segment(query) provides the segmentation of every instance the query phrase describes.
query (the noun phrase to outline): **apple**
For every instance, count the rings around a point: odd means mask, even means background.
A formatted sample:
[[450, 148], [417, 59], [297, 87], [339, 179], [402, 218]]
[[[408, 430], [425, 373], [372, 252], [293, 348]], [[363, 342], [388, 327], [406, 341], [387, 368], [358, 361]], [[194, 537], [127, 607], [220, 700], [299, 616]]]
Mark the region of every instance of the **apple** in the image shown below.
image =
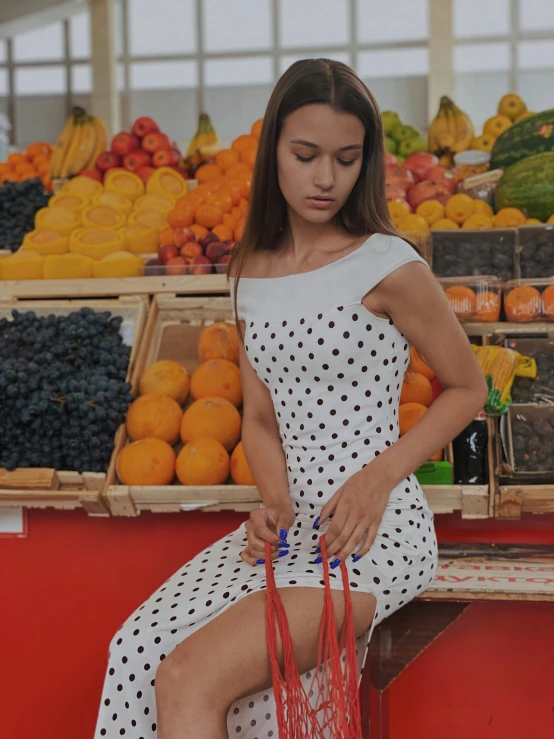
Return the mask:
[[148, 133], [142, 140], [142, 148], [146, 151], [152, 154], [163, 149], [170, 151], [172, 150], [172, 144], [168, 137], [162, 133]]
[[212, 264], [216, 264], [220, 263], [221, 258], [227, 253], [226, 247], [223, 243], [219, 242], [212, 242], [207, 246], [206, 250], [205, 255], [209, 260]]
[[186, 272], [186, 263], [184, 259], [180, 256], [176, 256], [170, 258], [166, 263], [166, 274], [171, 276], [184, 275]]
[[157, 168], [162, 167], [167, 167], [172, 166], [177, 164], [180, 158], [180, 155], [175, 153], [175, 151], [173, 150], [160, 149], [152, 155], [152, 162], [153, 166]]
[[439, 165], [430, 168], [425, 175], [425, 179], [431, 180], [448, 188], [451, 193], [454, 194], [457, 187], [457, 179], [453, 171], [445, 168]]
[[443, 185], [436, 183], [431, 180], [423, 180], [412, 187], [408, 194], [408, 199], [409, 203], [413, 209], [415, 211], [420, 204], [426, 200], [435, 199], [445, 205], [451, 196], [451, 192]]
[[430, 168], [439, 165], [439, 159], [433, 154], [429, 152], [419, 152], [411, 154], [407, 157], [402, 165], [403, 170], [411, 172], [416, 182], [429, 178], [425, 175]]
[[385, 151], [385, 161], [386, 167], [398, 167], [399, 165], [397, 158], [393, 153], [387, 151], [386, 153]]
[[395, 200], [399, 200], [406, 199], [406, 191], [397, 185], [386, 182], [385, 187], [385, 195], [387, 201]]
[[415, 181], [413, 174], [409, 171], [401, 167], [387, 167], [386, 170], [385, 180], [387, 184], [395, 185], [405, 191], [408, 191], [413, 185]]
[[231, 254], [225, 254], [221, 259], [219, 263], [215, 265], [215, 269], [217, 274], [226, 274], [228, 270], [228, 265], [231, 260]]
[[180, 250], [180, 255], [186, 262], [190, 264], [195, 257], [203, 255], [203, 251], [201, 246], [197, 242], [189, 241], [182, 246]]
[[159, 247], [158, 253], [158, 257], [162, 263], [166, 264], [170, 258], [173, 258], [179, 256], [179, 249], [173, 244], [164, 244]]
[[111, 169], [116, 168], [121, 166], [121, 160], [120, 156], [115, 153], [110, 151], [106, 151], [99, 155], [96, 161], [96, 169], [103, 173]]
[[199, 242], [204, 249], [208, 247], [210, 243], [214, 242], [218, 242], [221, 240], [212, 232], [208, 232]]
[[160, 130], [158, 124], [151, 118], [147, 116], [143, 116], [136, 119], [133, 125], [132, 129], [132, 133], [139, 138], [142, 138], [146, 135], [152, 133], [158, 133]]
[[173, 234], [173, 242], [175, 246], [180, 247], [184, 245], [189, 242], [196, 242], [196, 237], [194, 232], [192, 229], [185, 227], [179, 227], [174, 229]]
[[82, 170], [79, 174], [79, 176], [83, 176], [103, 183], [103, 174], [99, 169], [95, 168], [96, 169], [90, 169]]
[[130, 171], [135, 172], [139, 169], [150, 165], [150, 155], [146, 152], [140, 149], [128, 154], [123, 158], [123, 164], [125, 168]]
[[190, 272], [191, 274], [200, 275], [211, 274], [213, 270], [213, 265], [207, 257], [203, 256], [198, 256], [193, 258], [191, 265]]
[[145, 165], [138, 168], [135, 172], [143, 181], [143, 182], [147, 183], [152, 174], [154, 173], [155, 169], [149, 165]]
[[113, 137], [111, 144], [111, 151], [122, 157], [132, 152], [140, 147], [140, 142], [137, 136], [126, 132], [120, 132]]

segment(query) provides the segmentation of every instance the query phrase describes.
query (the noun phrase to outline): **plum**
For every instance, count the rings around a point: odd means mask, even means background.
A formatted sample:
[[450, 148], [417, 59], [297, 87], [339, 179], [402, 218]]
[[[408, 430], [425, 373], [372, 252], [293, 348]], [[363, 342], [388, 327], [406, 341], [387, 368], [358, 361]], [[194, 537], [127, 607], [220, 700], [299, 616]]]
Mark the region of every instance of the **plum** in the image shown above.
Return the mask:
[[206, 248], [205, 256], [207, 257], [212, 264], [217, 264], [221, 262], [221, 258], [227, 253], [226, 249], [223, 243], [219, 242], [211, 242]]
[[162, 263], [167, 264], [168, 260], [175, 257], [179, 256], [179, 249], [173, 244], [164, 244], [159, 247], [158, 256]]

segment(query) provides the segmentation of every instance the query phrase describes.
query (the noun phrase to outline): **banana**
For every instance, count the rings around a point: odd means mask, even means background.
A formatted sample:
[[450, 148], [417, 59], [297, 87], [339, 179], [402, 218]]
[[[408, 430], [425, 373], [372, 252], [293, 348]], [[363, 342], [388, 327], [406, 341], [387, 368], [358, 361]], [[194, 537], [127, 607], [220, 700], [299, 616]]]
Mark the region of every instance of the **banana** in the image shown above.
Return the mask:
[[83, 134], [84, 128], [82, 121], [80, 119], [74, 123], [74, 134], [71, 140], [70, 144], [65, 153], [61, 167], [59, 176], [63, 179], [68, 178], [71, 164], [78, 152]]
[[199, 158], [203, 160], [212, 158], [221, 148], [221, 143], [219, 137], [214, 128], [208, 115], [202, 112], [199, 117], [199, 123], [196, 133], [190, 143], [187, 151], [186, 158]]
[[450, 158], [456, 153], [463, 151], [469, 148], [474, 135], [473, 126], [468, 116], [455, 105], [447, 96], [441, 98], [438, 115], [432, 121], [429, 132], [429, 144], [430, 150], [436, 153], [439, 157], [444, 156]]
[[95, 167], [99, 155], [107, 150], [107, 131], [103, 120], [97, 116], [92, 116], [92, 125], [94, 126], [96, 133], [96, 142], [94, 148], [90, 157], [84, 168], [85, 169], [91, 169]]
[[67, 121], [53, 149], [50, 166], [50, 176], [53, 180], [59, 178], [64, 157], [71, 142], [73, 136], [75, 132], [73, 116], [70, 116]]
[[81, 126], [82, 131], [77, 149], [68, 164], [68, 176], [71, 177], [76, 175], [84, 169], [89, 161], [95, 149], [97, 137], [96, 129], [91, 118], [87, 116]]

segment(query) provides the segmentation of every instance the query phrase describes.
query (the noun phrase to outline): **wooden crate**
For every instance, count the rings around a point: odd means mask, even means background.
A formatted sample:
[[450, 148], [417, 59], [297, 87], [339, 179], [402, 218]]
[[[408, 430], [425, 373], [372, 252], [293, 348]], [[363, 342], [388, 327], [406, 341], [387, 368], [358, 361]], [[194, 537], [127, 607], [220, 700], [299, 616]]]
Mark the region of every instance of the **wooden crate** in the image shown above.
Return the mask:
[[[199, 336], [204, 326], [216, 321], [232, 320], [231, 297], [178, 297], [158, 294], [154, 299], [145, 331], [140, 352], [135, 364], [133, 380], [135, 386], [146, 368], [159, 359], [169, 359], [182, 363], [190, 374], [198, 366], [197, 345]], [[261, 502], [256, 488], [231, 485], [195, 487], [178, 485], [162, 486], [127, 486], [118, 484], [113, 456], [109, 471], [105, 494], [110, 511], [115, 515], [137, 516], [144, 510], [155, 512], [175, 512], [194, 509], [205, 511], [231, 510], [238, 511], [248, 511], [259, 506]], [[426, 486], [424, 490], [432, 510], [437, 513], [461, 512], [462, 517], [470, 519], [488, 518], [492, 513], [492, 499], [489, 486], [451, 485], [447, 486]], [[128, 442], [123, 427], [116, 438], [116, 453]], [[491, 481], [494, 464], [489, 453], [489, 465], [491, 469]]]
[[[17, 469], [10, 473], [0, 468], [0, 507], [16, 507], [70, 509], [83, 507], [90, 515], [110, 515], [103, 493], [107, 477], [105, 473], [58, 471], [50, 469]], [[127, 343], [132, 346], [127, 377], [128, 381], [132, 382], [141, 339], [146, 323], [148, 311], [148, 299], [137, 296], [130, 296], [117, 299], [83, 300], [55, 300], [42, 301], [10, 299], [0, 299], [0, 318], [11, 317], [11, 311], [15, 308], [21, 311], [33, 311], [38, 315], [65, 315], [85, 307], [90, 307], [99, 311], [109, 311], [115, 316], [123, 317], [122, 333]]]

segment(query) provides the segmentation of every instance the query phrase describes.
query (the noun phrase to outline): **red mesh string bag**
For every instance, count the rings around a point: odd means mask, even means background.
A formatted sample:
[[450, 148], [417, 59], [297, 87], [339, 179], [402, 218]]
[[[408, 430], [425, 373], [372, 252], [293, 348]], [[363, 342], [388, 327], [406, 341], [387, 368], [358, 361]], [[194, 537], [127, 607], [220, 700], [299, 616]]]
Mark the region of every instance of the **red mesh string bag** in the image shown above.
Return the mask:
[[[329, 568], [324, 535], [320, 542], [325, 588], [323, 609], [319, 632], [317, 664], [308, 690], [303, 685], [297, 667], [286, 615], [276, 587], [269, 544], [266, 545], [266, 574], [267, 586], [266, 625], [269, 658], [270, 657], [279, 733], [279, 739], [362, 739], [355, 638], [350, 590], [347, 570], [343, 561], [340, 565], [345, 602], [345, 621], [339, 638], [335, 619], [331, 594]], [[283, 671], [279, 663], [277, 647], [277, 633], [280, 633], [283, 649]]]

